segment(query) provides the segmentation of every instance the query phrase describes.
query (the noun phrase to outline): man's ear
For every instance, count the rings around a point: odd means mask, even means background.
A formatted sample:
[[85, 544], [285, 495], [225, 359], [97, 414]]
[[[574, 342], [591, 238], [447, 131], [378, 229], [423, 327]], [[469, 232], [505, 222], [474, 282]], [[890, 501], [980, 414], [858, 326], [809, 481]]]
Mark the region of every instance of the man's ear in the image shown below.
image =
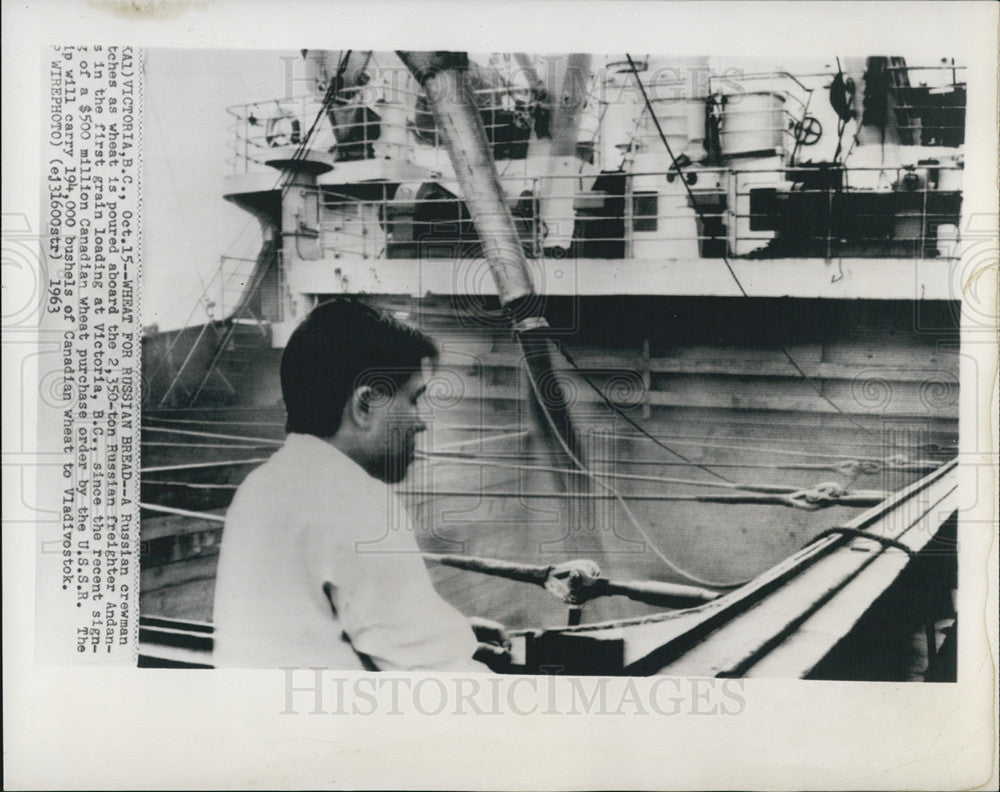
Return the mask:
[[354, 390], [345, 407], [345, 417], [350, 419], [353, 424], [361, 429], [367, 429], [371, 424], [371, 409], [373, 394], [370, 386], [360, 386]]

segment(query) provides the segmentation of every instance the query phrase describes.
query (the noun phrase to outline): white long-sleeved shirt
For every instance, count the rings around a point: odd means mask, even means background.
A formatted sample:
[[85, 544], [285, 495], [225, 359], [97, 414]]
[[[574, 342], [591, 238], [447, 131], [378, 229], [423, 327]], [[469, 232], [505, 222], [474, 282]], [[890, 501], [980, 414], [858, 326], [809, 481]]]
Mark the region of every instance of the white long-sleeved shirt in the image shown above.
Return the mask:
[[467, 619], [435, 592], [406, 514], [394, 493], [334, 447], [312, 435], [290, 434], [282, 448], [243, 481], [228, 511], [222, 539], [214, 603], [215, 642], [214, 661], [218, 667], [319, 667], [331, 669], [428, 670], [489, 671], [471, 658], [478, 645]]

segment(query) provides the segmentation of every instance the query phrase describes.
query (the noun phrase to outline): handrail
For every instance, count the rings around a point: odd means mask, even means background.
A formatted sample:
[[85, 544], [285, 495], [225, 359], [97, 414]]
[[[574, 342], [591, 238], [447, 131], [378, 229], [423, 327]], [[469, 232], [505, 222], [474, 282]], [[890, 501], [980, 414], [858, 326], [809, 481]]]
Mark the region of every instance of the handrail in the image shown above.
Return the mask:
[[[266, 140], [268, 117], [299, 117], [300, 124], [323, 104], [319, 93], [300, 93], [277, 98], [269, 97], [231, 105], [225, 110], [232, 119], [230, 144], [234, 167], [266, 164], [266, 157], [255, 156], [252, 152], [272, 148]], [[380, 83], [376, 81], [343, 89], [338, 94], [337, 101], [341, 107], [364, 107], [375, 111], [393, 105], [406, 107], [403, 120], [398, 122], [383, 117], [378, 121], [382, 127], [394, 130], [395, 143], [383, 144], [402, 148], [399, 155], [405, 157], [417, 144], [441, 147], [438, 138], [421, 143], [414, 131], [421, 125], [420, 117], [430, 120], [430, 110], [422, 106], [424, 91], [408, 74], [406, 80]], [[795, 73], [785, 70], [742, 72], [739, 76], [740, 85], [753, 91], [763, 90], [796, 103], [796, 113], [783, 108], [783, 117], [796, 119], [802, 116], [810, 105], [814, 93], [827, 86], [808, 82], [832, 78], [833, 70], [808, 73]], [[508, 126], [505, 122], [489, 119], [490, 114], [520, 112], [529, 117], [540, 100], [530, 86], [516, 85], [504, 80], [500, 85], [489, 85], [473, 89], [476, 104], [489, 130]], [[966, 70], [966, 65], [943, 63], [933, 65], [886, 66], [890, 72], [919, 73], [922, 83], [909, 87], [917, 90], [960, 86], [957, 73]], [[608, 104], [602, 90], [601, 69], [597, 69], [587, 91], [588, 116], [601, 115], [594, 111]], [[737, 97], [742, 93], [731, 88], [729, 75], [709, 72], [707, 86], [709, 93]], [[338, 125], [343, 132], [365, 130], [368, 121], [346, 122]], [[694, 97], [652, 97], [653, 104], [675, 101], [697, 101]], [[937, 73], [951, 78], [946, 83], [938, 84], [924, 76]], [[774, 133], [781, 132], [783, 140], [791, 134], [786, 122], [781, 129], [775, 126]], [[739, 113], [738, 102], [732, 102], [726, 112], [731, 115]], [[595, 140], [600, 136], [602, 124], [599, 120], [593, 135]], [[903, 123], [904, 128], [918, 129], [916, 125]], [[375, 142], [366, 138], [361, 145]], [[740, 130], [751, 134], [755, 130]], [[601, 157], [598, 149], [594, 157]]]
[[[799, 243], [822, 247], [801, 256], [836, 254], [852, 245], [860, 249], [847, 255], [863, 257], [899, 255], [896, 248], [921, 257], [954, 258], [958, 252], [961, 191], [948, 188], [964, 168], [948, 163], [833, 169], [808, 164], [766, 169], [715, 167], [690, 168], [681, 177], [674, 170], [639, 170], [620, 174], [622, 188], [593, 191], [597, 173], [526, 177], [510, 176], [501, 179], [516, 215], [528, 256], [544, 259], [546, 216], [541, 215], [536, 197], [546, 193], [545, 180], [568, 182], [568, 188], [551, 191], [560, 195], [566, 222], [590, 224], [576, 228], [580, 245], [630, 245], [636, 243], [698, 243], [701, 257], [720, 255], [705, 248], [706, 242], [725, 247], [729, 255], [773, 257], [796, 255], [770, 246], [777, 232], [756, 191], [768, 187], [810, 209], [809, 222], [786, 230]], [[358, 198], [337, 185], [304, 189], [317, 195], [319, 246], [337, 254], [410, 258], [418, 253], [406, 253], [414, 244], [444, 242], [476, 243], [477, 239], [458, 195], [434, 193], [424, 198]], [[675, 181], [680, 178], [692, 179], [691, 190], [700, 203], [698, 215]], [[599, 258], [643, 258], [637, 248], [630, 254], [624, 249], [594, 254]], [[870, 222], [845, 225], [846, 212], [861, 212]], [[589, 257], [583, 248], [573, 255]]]

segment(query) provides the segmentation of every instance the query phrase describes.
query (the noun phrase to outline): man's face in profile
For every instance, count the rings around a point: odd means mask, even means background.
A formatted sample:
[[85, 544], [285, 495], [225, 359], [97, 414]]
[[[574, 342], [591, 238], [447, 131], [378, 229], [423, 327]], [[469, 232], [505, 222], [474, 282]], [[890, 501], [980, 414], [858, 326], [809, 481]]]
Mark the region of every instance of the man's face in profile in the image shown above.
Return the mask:
[[397, 389], [377, 392], [372, 400], [370, 432], [372, 463], [371, 473], [387, 483], [397, 483], [405, 478], [407, 471], [415, 456], [416, 435], [427, 428], [423, 420], [421, 400], [426, 390], [429, 369], [426, 365], [423, 370], [414, 374]]

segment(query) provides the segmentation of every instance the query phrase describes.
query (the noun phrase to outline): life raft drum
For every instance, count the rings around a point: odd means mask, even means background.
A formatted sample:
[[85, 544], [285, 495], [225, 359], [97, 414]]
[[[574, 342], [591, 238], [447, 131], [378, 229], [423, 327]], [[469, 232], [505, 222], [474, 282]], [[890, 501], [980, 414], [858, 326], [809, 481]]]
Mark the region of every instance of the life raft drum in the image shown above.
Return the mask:
[[725, 157], [743, 157], [753, 155], [780, 153], [784, 150], [786, 126], [785, 120], [784, 97], [775, 92], [751, 92], [727, 95], [721, 111], [719, 137], [721, 154]]
[[784, 97], [780, 93], [761, 91], [726, 95], [720, 103], [718, 138], [720, 152], [723, 158], [729, 160], [733, 167], [728, 186], [728, 204], [731, 213], [727, 221], [729, 254], [736, 256], [748, 256], [764, 248], [775, 236], [773, 231], [752, 231], [750, 192], [755, 187], [781, 187], [781, 172], [788, 128]]
[[[705, 141], [706, 131], [706, 106], [711, 90], [711, 71], [709, 57], [668, 58], [650, 58], [644, 81], [656, 117], [674, 155], [689, 162], [699, 162], [706, 157]], [[647, 141], [650, 134], [658, 138], [658, 133], [651, 119], [647, 117], [644, 124]]]

